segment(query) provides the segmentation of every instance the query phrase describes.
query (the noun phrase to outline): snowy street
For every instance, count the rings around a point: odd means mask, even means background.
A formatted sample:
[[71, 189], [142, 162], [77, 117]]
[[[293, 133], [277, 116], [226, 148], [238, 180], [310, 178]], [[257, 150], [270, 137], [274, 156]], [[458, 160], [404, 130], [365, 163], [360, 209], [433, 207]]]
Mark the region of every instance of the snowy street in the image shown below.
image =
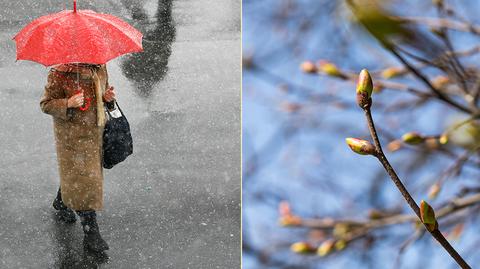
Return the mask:
[[105, 170], [104, 194], [105, 208], [99, 214], [100, 232], [110, 246], [108, 263], [103, 263], [83, 254], [82, 242], [83, 234], [79, 222], [70, 225], [55, 221], [52, 203], [57, 191], [59, 182], [51, 116], [41, 113], [39, 103], [49, 70], [39, 64], [23, 61], [15, 62], [15, 44], [11, 39], [18, 30], [37, 17], [63, 10], [66, 4], [71, 9], [71, 1], [45, 0], [0, 2], [0, 119], [1, 123], [0, 192], [0, 268], [240, 268], [240, 149], [240, 75], [240, 0], [173, 0], [170, 21], [168, 8], [170, 0], [78, 0], [78, 8], [113, 14], [132, 24], [145, 35], [144, 54], [120, 57], [107, 64], [110, 84], [116, 88], [118, 101], [130, 123], [134, 142], [134, 155], [111, 170]]

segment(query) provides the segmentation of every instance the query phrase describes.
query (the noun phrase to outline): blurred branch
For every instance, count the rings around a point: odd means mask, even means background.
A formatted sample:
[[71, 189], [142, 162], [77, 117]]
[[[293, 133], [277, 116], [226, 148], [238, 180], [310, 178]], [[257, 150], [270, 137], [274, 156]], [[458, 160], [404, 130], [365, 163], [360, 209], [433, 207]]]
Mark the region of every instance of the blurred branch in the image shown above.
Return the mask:
[[418, 70], [413, 66], [402, 56], [394, 49], [396, 48], [387, 48], [391, 53], [411, 71], [414, 75], [418, 77], [420, 81], [421, 81], [436, 95], [438, 99], [454, 107], [463, 112], [470, 114], [478, 114], [478, 111], [471, 111], [471, 110], [452, 100], [447, 96], [433, 86], [429, 80]]
[[414, 242], [418, 240], [420, 238], [425, 234], [425, 230], [416, 230], [414, 234], [405, 240], [400, 247], [397, 258], [395, 263], [395, 267], [393, 268], [400, 268], [400, 259], [403, 254], [408, 247]]
[[470, 23], [462, 22], [444, 18], [436, 18], [414, 17], [399, 17], [398, 19], [402, 21], [411, 23], [422, 24], [428, 26], [432, 28], [446, 28], [450, 29], [464, 32], [468, 32], [476, 35], [480, 35], [480, 26]]
[[255, 63], [252, 58], [246, 60], [249, 62], [248, 66], [248, 70], [256, 72], [257, 78], [261, 78], [267, 81], [273, 82], [275, 84], [282, 84], [288, 86], [288, 90], [294, 90], [299, 95], [305, 98], [310, 99], [322, 100], [325, 104], [334, 103], [339, 104], [345, 106], [353, 106], [352, 102], [337, 95], [331, 94], [326, 94], [316, 93], [319, 91], [306, 86], [300, 85], [274, 73], [270, 71]]
[[[375, 211], [371, 216], [373, 219], [367, 221], [349, 220], [335, 220], [330, 218], [316, 219], [303, 219], [303, 217], [299, 223], [288, 227], [301, 227], [324, 230], [332, 230], [339, 225], [343, 225], [347, 226], [351, 229], [361, 229], [365, 232], [375, 229], [382, 228], [388, 226], [402, 224], [408, 222], [414, 223], [419, 222], [419, 218], [417, 215], [407, 214], [398, 214], [381, 216], [382, 213]], [[444, 206], [436, 210], [436, 218], [441, 219], [447, 217], [461, 210], [480, 204], [480, 192], [466, 197], [454, 198]]]

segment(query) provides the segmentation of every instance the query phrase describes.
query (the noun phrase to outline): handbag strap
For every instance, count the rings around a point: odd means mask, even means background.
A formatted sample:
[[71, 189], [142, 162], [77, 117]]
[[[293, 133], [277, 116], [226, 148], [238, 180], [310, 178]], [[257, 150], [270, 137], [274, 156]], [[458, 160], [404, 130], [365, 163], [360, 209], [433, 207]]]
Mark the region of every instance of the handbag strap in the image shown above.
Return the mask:
[[[123, 118], [124, 116], [123, 112], [122, 110], [118, 104], [116, 100], [114, 100], [115, 104], [119, 110], [122, 116]], [[108, 108], [106, 110], [110, 118], [112, 118], [112, 117]]]

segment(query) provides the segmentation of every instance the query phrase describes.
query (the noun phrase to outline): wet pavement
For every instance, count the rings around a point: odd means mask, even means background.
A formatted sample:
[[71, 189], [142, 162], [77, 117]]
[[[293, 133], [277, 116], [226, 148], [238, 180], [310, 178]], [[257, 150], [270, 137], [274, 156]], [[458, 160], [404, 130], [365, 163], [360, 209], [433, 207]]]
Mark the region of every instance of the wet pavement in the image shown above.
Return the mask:
[[35, 17], [64, 9], [64, 4], [53, 0], [32, 1], [1, 1], [0, 6], [0, 114], [1, 125], [0, 190], [0, 268], [240, 268], [240, 2], [235, 0], [177, 0], [172, 2], [165, 0], [79, 1], [79, 7], [94, 9], [119, 16], [133, 24], [145, 34], [145, 53], [114, 60], [108, 64], [110, 83], [117, 88], [118, 100], [131, 124], [134, 141], [134, 155], [111, 170], [105, 170], [105, 208], [99, 215], [99, 223], [102, 234], [111, 247], [108, 262], [83, 252], [82, 245], [83, 234], [79, 223], [71, 225], [60, 223], [55, 219], [51, 205], [59, 185], [51, 117], [40, 112], [39, 103], [48, 70], [38, 64], [26, 62], [15, 62], [15, 47], [11, 39], [20, 28]]

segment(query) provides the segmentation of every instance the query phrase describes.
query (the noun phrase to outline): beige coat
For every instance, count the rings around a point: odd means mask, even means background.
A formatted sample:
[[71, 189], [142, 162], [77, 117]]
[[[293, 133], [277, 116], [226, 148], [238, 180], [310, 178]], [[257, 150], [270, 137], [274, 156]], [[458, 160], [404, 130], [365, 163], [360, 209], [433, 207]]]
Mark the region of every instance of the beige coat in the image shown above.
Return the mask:
[[[103, 208], [103, 178], [102, 155], [102, 138], [105, 121], [105, 115], [103, 97], [97, 99], [97, 95], [101, 97], [108, 87], [108, 76], [105, 64], [98, 68], [70, 65], [61, 65], [51, 69], [48, 76], [48, 82], [40, 102], [40, 106], [42, 111], [53, 116], [53, 121], [62, 198], [65, 204], [73, 210], [99, 210]], [[84, 92], [85, 99], [91, 98], [91, 104], [88, 110], [82, 112], [77, 108], [67, 108], [67, 99], [74, 95], [77, 88], [77, 78], [79, 78], [79, 86]], [[101, 110], [101, 114], [96, 113]]]

